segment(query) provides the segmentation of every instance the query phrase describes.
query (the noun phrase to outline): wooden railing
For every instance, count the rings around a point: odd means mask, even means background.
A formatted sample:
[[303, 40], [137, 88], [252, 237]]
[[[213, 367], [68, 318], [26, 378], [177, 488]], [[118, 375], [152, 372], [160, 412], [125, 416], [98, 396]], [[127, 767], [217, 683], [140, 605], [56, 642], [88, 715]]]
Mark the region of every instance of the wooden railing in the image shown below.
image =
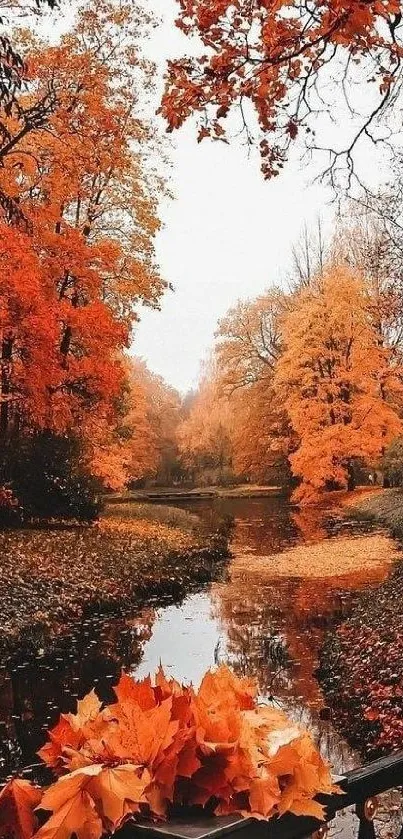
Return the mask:
[[[325, 839], [329, 828], [336, 816], [350, 807], [350, 815], [346, 825], [340, 831], [344, 839], [347, 831], [352, 837], [357, 835], [358, 826], [358, 839], [376, 839], [376, 821], [380, 806], [378, 797], [403, 785], [403, 751], [373, 762], [336, 779], [343, 793], [318, 798], [326, 807], [326, 821], [322, 822], [310, 817], [299, 817], [288, 814], [268, 822], [257, 821], [238, 817], [177, 819], [162, 825], [154, 826], [148, 824], [132, 826], [128, 825], [119, 833], [119, 839], [191, 839], [216, 839], [220, 837], [242, 839], [299, 839], [316, 834], [315, 839]], [[399, 825], [396, 833], [388, 832], [388, 837], [397, 837], [403, 839], [403, 828]], [[383, 822], [387, 814], [387, 801], [383, 806]]]

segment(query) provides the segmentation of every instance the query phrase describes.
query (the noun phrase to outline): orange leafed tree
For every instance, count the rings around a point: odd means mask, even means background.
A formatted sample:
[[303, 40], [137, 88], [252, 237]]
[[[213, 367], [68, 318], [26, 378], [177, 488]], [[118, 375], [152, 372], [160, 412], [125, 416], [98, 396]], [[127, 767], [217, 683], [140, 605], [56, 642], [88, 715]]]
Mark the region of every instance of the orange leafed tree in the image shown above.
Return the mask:
[[257, 381], [255, 385], [234, 395], [231, 401], [233, 419], [232, 442], [233, 448], [233, 464], [236, 475], [245, 475], [250, 479], [263, 482], [288, 481], [289, 476], [288, 457], [295, 443], [295, 437], [287, 415], [282, 406], [273, 387], [272, 377], [266, 376]]
[[[134, 3], [90, 2], [81, 9], [75, 28], [54, 46], [34, 41], [25, 32], [18, 36], [26, 57], [26, 82], [19, 97], [18, 115], [3, 109], [2, 118], [10, 142], [3, 148], [0, 191], [18, 207], [18, 217], [4, 206], [0, 219], [2, 241], [7, 245], [0, 256], [0, 366], [1, 370], [0, 429], [3, 442], [26, 430], [48, 429], [61, 434], [78, 426], [94, 430], [94, 421], [110, 425], [119, 414], [118, 407], [126, 383], [122, 352], [128, 345], [139, 304], [156, 305], [165, 286], [154, 263], [154, 237], [158, 227], [158, 194], [164, 186], [144, 164], [145, 151], [158, 150], [151, 126], [140, 118], [139, 90], [143, 98], [153, 83], [153, 70], [139, 54], [138, 44], [148, 20]], [[45, 130], [36, 130], [36, 112], [49, 100]]]
[[125, 382], [122, 395], [112, 417], [106, 409], [89, 414], [84, 425], [84, 435], [88, 442], [86, 447], [88, 464], [92, 473], [101, 480], [104, 485], [117, 491], [129, 483], [155, 477], [158, 472], [169, 470], [169, 464], [177, 456], [177, 445], [176, 434], [181, 417], [181, 400], [179, 394], [165, 383], [162, 378], [150, 372], [145, 363], [140, 358], [124, 359]]
[[292, 435], [287, 416], [273, 389], [273, 375], [282, 347], [280, 319], [290, 302], [282, 291], [274, 287], [264, 295], [252, 301], [239, 302], [220, 323], [217, 335], [216, 356], [220, 391], [229, 399], [232, 418], [231, 435], [235, 473], [261, 480], [267, 479], [268, 471], [274, 467], [283, 470], [292, 444]]
[[[219, 139], [226, 136], [227, 118], [235, 110], [239, 111], [241, 129], [248, 143], [259, 141], [264, 173], [268, 177], [278, 174], [296, 137], [302, 133], [311, 147], [317, 144], [314, 130], [320, 114], [329, 115], [335, 97], [323, 98], [320, 94], [322, 80], [329, 86], [329, 78], [344, 83], [336, 88], [346, 91], [346, 119], [350, 121], [351, 133], [345, 148], [330, 149], [331, 165], [336, 167], [342, 157], [351, 172], [355, 148], [361, 139], [379, 138], [375, 130], [376, 121], [400, 91], [402, 75], [401, 3], [397, 0], [321, 0], [312, 4], [289, 0], [180, 0], [181, 11], [177, 24], [186, 34], [200, 39], [205, 49], [197, 58], [184, 57], [170, 63], [162, 110], [171, 129], [178, 127], [193, 113], [200, 115], [200, 139], [207, 136]], [[354, 114], [355, 98], [349, 98], [349, 79], [359, 86], [359, 106]], [[252, 121], [251, 110], [257, 119]], [[373, 87], [368, 96], [368, 85]]]
[[343, 266], [333, 266], [297, 296], [293, 308], [284, 318], [282, 332], [285, 349], [277, 364], [274, 383], [278, 399], [282, 401], [299, 440], [298, 448], [290, 457], [292, 471], [302, 482], [295, 495], [301, 501], [315, 500], [326, 488], [347, 487], [353, 458], [373, 461], [380, 456], [387, 444], [401, 432], [402, 424], [400, 417], [403, 393], [399, 358], [391, 348], [381, 341], [373, 315], [373, 307], [367, 283], [360, 275]]
[[232, 453], [231, 432], [233, 418], [231, 408], [226, 397], [220, 391], [213, 364], [207, 369], [198, 390], [191, 401], [188, 415], [178, 427], [178, 438], [179, 448], [184, 464], [195, 476], [205, 470], [207, 474], [211, 473], [212, 482], [223, 477], [226, 470], [231, 470], [232, 464]]
[[159, 376], [147, 370], [147, 387], [149, 408], [148, 413], [156, 442], [157, 450], [157, 477], [160, 483], [170, 484], [174, 478], [179, 466], [179, 452], [177, 435], [179, 426], [183, 419], [183, 412], [182, 399], [179, 393]]
[[[51, 89], [43, 91], [43, 95], [37, 98], [34, 107], [24, 97], [29, 75], [25, 52], [21, 43], [14, 38], [13, 25], [16, 21], [22, 25], [29, 25], [34, 13], [38, 14], [42, 10], [55, 8], [57, 0], [0, 0], [0, 20], [2, 28], [0, 51], [0, 159], [2, 163], [15, 149], [19, 142], [30, 133], [38, 133], [46, 127], [55, 105], [55, 99]], [[0, 206], [9, 220], [16, 222], [26, 221], [19, 206], [17, 196], [0, 188]]]

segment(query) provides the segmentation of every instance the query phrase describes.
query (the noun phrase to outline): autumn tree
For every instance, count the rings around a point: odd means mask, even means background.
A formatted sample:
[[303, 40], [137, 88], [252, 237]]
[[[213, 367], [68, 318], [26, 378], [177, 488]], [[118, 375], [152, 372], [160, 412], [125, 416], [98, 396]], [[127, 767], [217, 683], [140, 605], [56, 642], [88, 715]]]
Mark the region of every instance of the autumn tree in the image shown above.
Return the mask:
[[274, 391], [272, 379], [267, 377], [260, 380], [252, 387], [236, 394], [231, 400], [231, 410], [233, 418], [231, 438], [233, 453], [233, 467], [236, 474], [252, 480], [267, 483], [278, 482], [285, 485], [289, 483], [290, 477], [288, 458], [295, 444], [295, 436], [289, 422], [288, 417]]
[[232, 472], [232, 448], [231, 439], [232, 413], [227, 399], [220, 391], [214, 366], [210, 364], [205, 372], [198, 389], [190, 403], [188, 415], [178, 427], [178, 438], [179, 448], [184, 465], [193, 477], [210, 483], [219, 482]]
[[170, 485], [173, 481], [181, 476], [181, 467], [178, 440], [178, 429], [184, 417], [184, 413], [181, 396], [175, 389], [167, 384], [162, 377], [147, 371], [147, 388], [149, 405], [148, 414], [156, 441], [157, 453], [157, 467], [155, 473], [155, 478], [158, 483], [164, 485]]
[[[197, 38], [204, 48], [195, 58], [187, 56], [169, 63], [166, 88], [162, 103], [162, 111], [171, 130], [180, 126], [193, 113], [200, 117], [199, 137], [226, 138], [234, 122], [229, 118], [236, 110], [243, 135], [248, 144], [259, 143], [265, 177], [277, 175], [282, 168], [297, 137], [301, 135], [312, 150], [321, 145], [316, 133], [320, 123], [329, 124], [340, 95], [344, 121], [349, 127], [349, 137], [326, 149], [328, 156], [328, 174], [336, 186], [340, 168], [347, 171], [349, 187], [359, 153], [361, 141], [372, 141], [375, 147], [400, 127], [393, 122], [393, 110], [400, 99], [402, 75], [401, 3], [397, 0], [323, 0], [313, 3], [296, 0], [180, 0], [181, 11], [177, 24], [186, 35]], [[388, 113], [391, 119], [388, 127], [382, 125]]]
[[239, 301], [220, 322], [217, 333], [218, 342], [216, 351], [225, 389], [230, 393], [254, 383], [260, 378], [264, 369], [273, 370], [281, 350], [281, 337], [279, 316], [286, 306], [285, 294], [279, 289], [273, 288], [267, 294], [252, 301]]
[[403, 484], [403, 437], [398, 437], [392, 441], [390, 445], [386, 449], [379, 465], [383, 475], [384, 475], [385, 486], [396, 487], [401, 487]]
[[125, 381], [121, 397], [116, 407], [115, 423], [109, 423], [107, 413], [101, 409], [88, 414], [83, 432], [86, 442], [86, 461], [91, 473], [99, 479], [103, 485], [112, 490], [118, 490], [144, 480], [157, 479], [163, 483], [171, 483], [179, 459], [177, 430], [182, 417], [181, 396], [159, 376], [151, 372], [141, 359], [127, 356], [124, 360]]
[[282, 350], [281, 317], [290, 304], [290, 298], [278, 288], [274, 287], [264, 295], [252, 301], [240, 301], [220, 323], [217, 334], [216, 355], [218, 374], [218, 385], [221, 392], [229, 400], [232, 417], [231, 430], [234, 469], [236, 473], [260, 480], [265, 479], [274, 468], [285, 474], [288, 454], [292, 445], [292, 434], [287, 417], [273, 389], [273, 375]]
[[[123, 351], [129, 344], [139, 305], [156, 305], [165, 287], [154, 261], [154, 236], [159, 227], [158, 199], [164, 184], [145, 162], [145, 156], [152, 151], [159, 153], [152, 126], [139, 116], [153, 81], [153, 68], [139, 54], [138, 43], [149, 20], [134, 3], [90, 2], [82, 7], [75, 28], [54, 45], [38, 42], [24, 33], [19, 36], [24, 43], [29, 71], [28, 83], [21, 90], [19, 115], [15, 117], [3, 107], [2, 116], [11, 138], [0, 171], [0, 190], [18, 206], [19, 220], [4, 207], [0, 223], [2, 239], [7, 245], [0, 257], [1, 399], [0, 432], [4, 445], [25, 433], [49, 430], [56, 434], [70, 433], [74, 428], [89, 429], [92, 443], [95, 417], [110, 429], [119, 416], [119, 407], [126, 384]], [[33, 112], [49, 96], [52, 102], [45, 127], [41, 124], [35, 132], [27, 128], [24, 114]]]
[[[396, 356], [400, 358], [403, 348], [403, 275], [402, 270], [403, 238], [397, 229], [393, 232], [386, 229], [378, 214], [367, 210], [357, 209], [356, 205], [352, 205], [349, 224], [341, 222], [333, 240], [332, 249], [335, 258], [348, 264], [365, 278], [368, 289], [372, 319], [377, 332], [380, 345], [393, 348]], [[384, 203], [384, 199], [380, 196], [377, 202], [378, 213]]]
[[400, 417], [403, 392], [401, 378], [401, 367], [393, 349], [381, 343], [374, 318], [368, 285], [360, 275], [347, 267], [333, 265], [307, 289], [301, 291], [292, 310], [284, 318], [282, 332], [285, 349], [277, 365], [274, 382], [278, 399], [282, 401], [299, 441], [297, 449], [290, 457], [291, 469], [302, 483], [294, 496], [301, 501], [315, 500], [324, 489], [348, 486], [353, 460], [373, 461], [379, 457], [391, 440], [401, 432], [402, 423]]
[[21, 91], [27, 76], [27, 66], [24, 57], [19, 51], [17, 45], [14, 43], [11, 30], [14, 22], [31, 22], [34, 15], [38, 15], [43, 9], [54, 9], [57, 5], [56, 0], [0, 0], [0, 25], [1, 29], [0, 42], [0, 101], [5, 107], [9, 115], [13, 112], [17, 113], [19, 109], [18, 96]]
[[[0, 160], [1, 166], [9, 155], [13, 155], [16, 148], [27, 135], [45, 129], [57, 103], [52, 85], [33, 101], [28, 102], [25, 95], [27, 88], [32, 81], [27, 57], [23, 44], [15, 34], [15, 24], [28, 25], [42, 10], [55, 8], [56, 0], [5, 0], [0, 0]], [[0, 192], [0, 206], [10, 221], [26, 225], [27, 221], [19, 207], [18, 197], [11, 192], [2, 190]]]
[[330, 246], [329, 237], [325, 235], [321, 218], [319, 217], [313, 229], [309, 229], [305, 223], [301, 236], [292, 249], [292, 264], [288, 274], [288, 280], [291, 291], [298, 291], [301, 287], [309, 285], [323, 271], [325, 264], [328, 260], [330, 255]]
[[132, 483], [149, 478], [160, 479], [164, 483], [170, 483], [172, 478], [170, 469], [175, 467], [178, 452], [177, 431], [181, 418], [181, 399], [178, 393], [159, 376], [151, 372], [141, 359], [134, 358], [127, 361], [128, 377], [128, 386], [126, 394], [126, 414], [123, 426], [126, 438], [125, 446], [129, 454], [126, 483]]
[[85, 442], [84, 458], [91, 474], [95, 476], [106, 489], [114, 491], [120, 491], [129, 484], [153, 475], [157, 468], [159, 459], [157, 441], [149, 416], [150, 409], [146, 384], [138, 370], [127, 367], [125, 383], [111, 424], [109, 412], [101, 407], [96, 413], [92, 412], [87, 415], [82, 431]]

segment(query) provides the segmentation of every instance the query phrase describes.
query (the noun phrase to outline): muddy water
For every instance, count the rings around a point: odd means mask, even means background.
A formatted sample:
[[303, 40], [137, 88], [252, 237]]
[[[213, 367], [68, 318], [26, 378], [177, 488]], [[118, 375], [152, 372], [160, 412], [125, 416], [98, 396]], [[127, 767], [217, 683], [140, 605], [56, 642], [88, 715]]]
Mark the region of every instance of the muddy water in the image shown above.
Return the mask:
[[234, 521], [232, 560], [220, 578], [197, 591], [192, 591], [179, 603], [155, 599], [147, 605], [118, 615], [96, 615], [82, 623], [69, 637], [60, 640], [52, 655], [45, 655], [42, 649], [16, 659], [0, 672], [0, 776], [17, 770], [41, 778], [35, 753], [45, 739], [45, 732], [56, 720], [60, 711], [73, 710], [77, 698], [95, 686], [102, 699], [111, 700], [111, 689], [122, 667], [140, 677], [154, 671], [161, 661], [168, 674], [197, 685], [207, 668], [223, 662], [229, 663], [238, 673], [256, 677], [262, 698], [285, 709], [290, 716], [310, 729], [322, 752], [331, 762], [337, 774], [358, 765], [359, 760], [333, 726], [331, 709], [326, 706], [316, 676], [319, 650], [324, 636], [349, 609], [358, 589], [377, 584], [388, 572], [387, 567], [377, 565], [359, 572], [329, 576], [278, 576], [281, 557], [295, 548], [299, 551], [305, 545], [307, 566], [315, 545], [343, 546], [346, 536], [369, 539], [358, 523], [341, 521], [340, 516], [314, 512], [298, 516], [282, 499], [231, 500], [224, 502], [211, 501], [195, 502], [193, 508], [201, 515], [213, 521], [216, 516], [229, 515]]

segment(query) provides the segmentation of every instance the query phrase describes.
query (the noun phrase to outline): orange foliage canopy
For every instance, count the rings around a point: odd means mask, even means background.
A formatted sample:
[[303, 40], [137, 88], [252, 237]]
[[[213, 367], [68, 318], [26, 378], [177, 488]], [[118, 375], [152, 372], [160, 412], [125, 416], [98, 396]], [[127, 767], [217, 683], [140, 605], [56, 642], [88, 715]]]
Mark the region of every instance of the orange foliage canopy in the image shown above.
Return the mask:
[[284, 472], [288, 456], [294, 441], [287, 415], [273, 388], [274, 370], [282, 350], [281, 319], [290, 302], [285, 293], [274, 287], [256, 300], [239, 301], [219, 323], [213, 359], [207, 367], [199, 388], [190, 405], [190, 410], [178, 430], [179, 447], [185, 464], [196, 469], [213, 469], [211, 474], [214, 481], [214, 467], [219, 473], [219, 479], [224, 474], [249, 477], [255, 480], [267, 480], [268, 475], [273, 476], [273, 469]]
[[283, 340], [285, 349], [277, 364], [274, 382], [277, 395], [287, 411], [293, 428], [299, 439], [297, 450], [289, 457], [293, 473], [303, 480], [295, 495], [298, 500], [314, 500], [322, 490], [333, 486], [346, 487], [352, 458], [375, 461], [390, 441], [402, 432], [401, 412], [403, 395], [399, 357], [381, 338], [368, 288], [361, 276], [344, 267], [331, 267], [307, 289], [300, 292], [283, 322]]
[[316, 277], [288, 294], [274, 287], [255, 300], [239, 302], [219, 324], [214, 359], [197, 395], [188, 418], [181, 429], [181, 445], [185, 457], [208, 452], [211, 460], [219, 450], [219, 438], [210, 432], [218, 417], [224, 430], [228, 454], [227, 461], [236, 474], [259, 480], [289, 480], [287, 461], [300, 485], [293, 498], [300, 502], [316, 502], [324, 490], [346, 488], [353, 479], [357, 464], [374, 466], [392, 440], [402, 433], [403, 387], [401, 356], [399, 294], [388, 282], [377, 282], [371, 275], [352, 268], [339, 256], [339, 261], [330, 262]]
[[[240, 112], [240, 125], [248, 142], [254, 142], [250, 125], [250, 104], [257, 117], [264, 174], [269, 177], [279, 173], [293, 140], [306, 128], [306, 139], [313, 138], [313, 121], [321, 111], [329, 112], [334, 103], [331, 96], [328, 106], [316, 90], [322, 74], [327, 85], [333, 66], [335, 73], [343, 68], [346, 88], [350, 77], [366, 88], [369, 82], [374, 83], [374, 97], [361, 96], [358, 116], [362, 114], [352, 145], [344, 154], [351, 165], [353, 147], [364, 134], [370, 135], [371, 124], [399, 88], [401, 79], [400, 66], [403, 48], [397, 28], [401, 20], [401, 3], [397, 0], [322, 0], [311, 4], [290, 0], [180, 0], [181, 12], [177, 25], [188, 35], [195, 35], [205, 48], [204, 54], [170, 62], [167, 84], [162, 103], [162, 111], [171, 129], [178, 127], [193, 113], [201, 114], [200, 140], [207, 135], [219, 140], [226, 135], [226, 116], [237, 107]], [[354, 74], [354, 66], [361, 62], [360, 75]], [[364, 100], [369, 102], [368, 112], [361, 109]], [[347, 117], [357, 129], [349, 110]]]
[[[60, 777], [43, 795], [39, 809], [47, 812], [48, 818], [36, 834], [37, 839], [70, 839], [74, 832], [79, 839], [98, 839], [104, 833], [114, 831], [128, 819], [137, 816], [165, 819], [175, 806], [196, 804], [209, 807], [217, 813], [240, 812], [263, 819], [284, 811], [323, 817], [323, 808], [312, 799], [319, 793], [333, 791], [329, 771], [307, 734], [289, 722], [283, 713], [257, 704], [256, 689], [247, 679], [238, 679], [226, 666], [207, 674], [197, 692], [174, 681], [168, 681], [160, 668], [153, 685], [150, 679], [137, 683], [124, 674], [115, 690], [116, 703], [103, 708], [94, 691], [78, 703], [77, 714], [62, 715], [58, 724], [50, 733], [50, 739], [40, 752], [42, 758]], [[5, 802], [16, 795], [16, 780], [4, 789], [0, 801], [0, 814], [3, 819]], [[31, 839], [13, 820], [9, 826], [15, 839]], [[32, 818], [35, 794], [26, 803], [26, 819]]]
[[139, 359], [125, 359], [122, 365], [125, 376], [125, 382], [119, 406], [112, 415], [104, 408], [98, 408], [97, 414], [91, 413], [84, 422], [83, 431], [86, 441], [87, 459], [92, 474], [99, 478], [103, 484], [113, 490], [119, 490], [129, 482], [154, 476], [161, 468], [163, 472], [167, 461], [176, 455], [176, 434], [181, 415], [181, 402], [179, 394], [164, 382], [162, 378], [150, 372], [145, 363]]
[[[10, 143], [1, 147], [0, 193], [8, 199], [0, 213], [0, 233], [4, 246], [0, 258], [0, 432], [3, 439], [20, 429], [48, 429], [62, 434], [78, 425], [92, 437], [95, 422], [109, 428], [115, 420], [126, 377], [121, 355], [129, 342], [138, 304], [156, 305], [165, 285], [155, 268], [153, 239], [158, 227], [157, 196], [162, 184], [144, 167], [143, 152], [155, 146], [150, 126], [140, 118], [139, 89], [144, 97], [152, 83], [153, 71], [136, 49], [147, 19], [134, 3], [90, 2], [80, 12], [74, 29], [54, 46], [32, 40], [25, 32], [19, 35], [28, 67], [17, 113], [0, 113]], [[35, 114], [47, 101], [46, 130], [37, 130]], [[18, 218], [6, 208], [11, 202], [18, 207]]]
[[215, 371], [212, 366], [205, 374], [196, 393], [192, 399], [189, 411], [178, 428], [178, 445], [184, 464], [194, 470], [205, 469], [217, 470], [221, 477], [225, 469], [231, 467], [232, 455], [231, 433], [233, 418], [232, 412], [228, 401], [220, 391]]
[[236, 474], [265, 480], [271, 467], [283, 468], [292, 445], [292, 435], [287, 416], [273, 389], [273, 379], [275, 367], [282, 350], [281, 319], [289, 304], [286, 294], [275, 287], [254, 301], [241, 301], [231, 309], [220, 323], [217, 335], [216, 356], [218, 372], [218, 387], [222, 397], [227, 397], [232, 418], [231, 430], [232, 460]]

